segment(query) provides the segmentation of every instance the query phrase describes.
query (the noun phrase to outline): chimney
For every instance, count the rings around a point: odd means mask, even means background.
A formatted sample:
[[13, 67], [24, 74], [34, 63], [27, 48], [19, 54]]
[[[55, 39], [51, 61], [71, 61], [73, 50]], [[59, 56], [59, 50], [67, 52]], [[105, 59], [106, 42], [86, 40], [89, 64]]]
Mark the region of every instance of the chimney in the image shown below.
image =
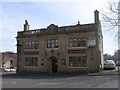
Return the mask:
[[29, 31], [29, 27], [28, 22], [29, 21], [25, 20], [24, 29], [24, 31]]
[[95, 23], [99, 23], [99, 11], [95, 10], [94, 13], [94, 17]]

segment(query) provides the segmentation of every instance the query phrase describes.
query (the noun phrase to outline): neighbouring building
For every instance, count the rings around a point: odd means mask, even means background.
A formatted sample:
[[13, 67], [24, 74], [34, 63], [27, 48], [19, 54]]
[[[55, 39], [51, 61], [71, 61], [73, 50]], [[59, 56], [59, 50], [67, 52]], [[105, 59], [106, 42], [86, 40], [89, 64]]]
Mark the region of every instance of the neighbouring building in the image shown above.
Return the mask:
[[113, 58], [113, 55], [106, 54], [102, 55], [104, 56], [104, 61], [107, 60], [113, 60], [114, 56]]
[[115, 61], [115, 63], [118, 61], [120, 61], [120, 50], [117, 50], [114, 54], [113, 58], [114, 56], [113, 60]]
[[17, 53], [14, 53], [9, 51], [7, 52], [1, 52], [0, 55], [0, 67], [3, 68], [7, 68], [12, 67], [10, 68], [15, 67], [17, 67]]
[[17, 62], [17, 73], [27, 73], [31, 72], [38, 73], [44, 72], [53, 73], [84, 73], [95, 72], [99, 72], [101, 68], [103, 68], [104, 63], [103, 56], [103, 38], [102, 34], [101, 25], [99, 18], [99, 12], [96, 10], [94, 11], [95, 23], [85, 24], [80, 24], [80, 22], [77, 23], [79, 24], [74, 25], [57, 27], [59, 26], [52, 24], [45, 28], [40, 29], [32, 30], [29, 29], [29, 25], [27, 20], [25, 20], [24, 29], [24, 31], [19, 31], [16, 38], [17, 40], [17, 53], [18, 57]]

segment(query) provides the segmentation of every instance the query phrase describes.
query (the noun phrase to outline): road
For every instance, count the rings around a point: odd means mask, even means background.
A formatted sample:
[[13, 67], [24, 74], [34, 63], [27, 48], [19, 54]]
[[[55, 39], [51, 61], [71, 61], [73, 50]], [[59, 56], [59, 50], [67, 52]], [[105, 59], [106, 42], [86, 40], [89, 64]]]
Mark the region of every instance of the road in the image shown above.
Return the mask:
[[2, 81], [0, 81], [0, 84], [1, 82], [3, 88], [118, 88], [118, 75], [108, 75], [96, 76], [92, 76], [84, 75], [86, 76], [80, 75], [70, 75], [66, 74], [68, 75], [63, 74], [62, 76], [62, 74], [58, 75], [59, 74], [54, 74], [38, 75], [39, 74], [35, 75], [22, 75], [8, 74], [10, 75], [5, 74], [4, 76], [3, 74]]

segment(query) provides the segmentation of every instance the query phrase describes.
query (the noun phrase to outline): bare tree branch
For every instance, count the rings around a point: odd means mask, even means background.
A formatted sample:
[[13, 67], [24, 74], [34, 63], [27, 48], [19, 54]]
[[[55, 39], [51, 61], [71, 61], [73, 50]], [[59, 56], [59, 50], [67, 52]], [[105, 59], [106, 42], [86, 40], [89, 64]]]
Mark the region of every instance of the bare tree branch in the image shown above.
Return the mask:
[[120, 20], [118, 18], [119, 15], [120, 17], [120, 7], [119, 9], [118, 4], [120, 0], [117, 2], [108, 2], [108, 7], [109, 5], [108, 10], [108, 12], [102, 13], [100, 14], [103, 16], [103, 20], [105, 23], [109, 23], [109, 25], [113, 27], [120, 26], [119, 22], [120, 22]]

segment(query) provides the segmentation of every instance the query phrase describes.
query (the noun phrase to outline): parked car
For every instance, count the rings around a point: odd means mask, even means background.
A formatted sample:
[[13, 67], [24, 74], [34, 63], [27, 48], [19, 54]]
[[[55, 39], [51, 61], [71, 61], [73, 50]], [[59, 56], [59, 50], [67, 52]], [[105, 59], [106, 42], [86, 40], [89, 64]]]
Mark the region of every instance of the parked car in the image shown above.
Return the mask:
[[14, 68], [4, 68], [4, 71], [7, 72], [15, 72], [17, 70]]
[[115, 69], [115, 65], [116, 66], [114, 61], [112, 60], [105, 60], [104, 65], [104, 69]]
[[6, 72], [10, 72], [10, 68], [4, 68], [3, 70]]
[[116, 66], [120, 66], [120, 61], [117, 61], [116, 64]]

